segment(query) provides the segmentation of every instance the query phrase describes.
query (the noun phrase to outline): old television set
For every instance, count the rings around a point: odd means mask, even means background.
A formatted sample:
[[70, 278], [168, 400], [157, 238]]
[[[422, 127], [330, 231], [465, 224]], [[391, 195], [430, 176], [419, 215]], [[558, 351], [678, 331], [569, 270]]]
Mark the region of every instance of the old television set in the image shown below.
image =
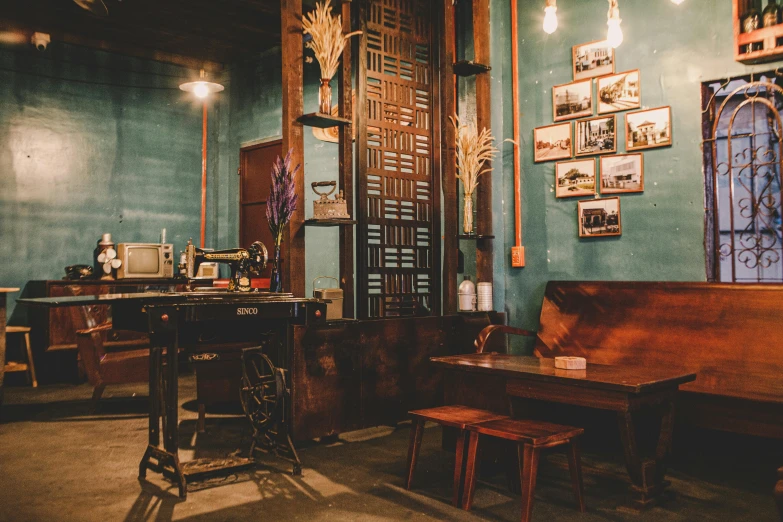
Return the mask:
[[117, 274], [117, 279], [144, 278], [172, 278], [174, 273], [173, 244], [145, 243], [119, 243], [117, 247], [117, 256], [122, 262]]

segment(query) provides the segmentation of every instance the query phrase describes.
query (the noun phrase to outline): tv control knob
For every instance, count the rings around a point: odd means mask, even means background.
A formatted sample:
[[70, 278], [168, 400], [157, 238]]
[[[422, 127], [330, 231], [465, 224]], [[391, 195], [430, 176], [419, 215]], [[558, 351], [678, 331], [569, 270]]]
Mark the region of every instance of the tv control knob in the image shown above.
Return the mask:
[[166, 323], [168, 323], [169, 319], [169, 318], [168, 314], [164, 314], [166, 313], [162, 314], [160, 318], [161, 322]]
[[171, 257], [171, 253], [166, 252], [165, 254], [164, 252], [164, 257], [165, 259], [169, 259]]

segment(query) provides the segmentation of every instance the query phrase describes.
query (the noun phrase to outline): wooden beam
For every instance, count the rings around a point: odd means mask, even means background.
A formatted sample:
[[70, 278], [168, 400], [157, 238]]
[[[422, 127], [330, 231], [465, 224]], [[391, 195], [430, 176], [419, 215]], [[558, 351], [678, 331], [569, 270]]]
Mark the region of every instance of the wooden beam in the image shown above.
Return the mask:
[[442, 139], [441, 143], [443, 208], [443, 245], [444, 250], [442, 276], [443, 313], [447, 315], [456, 313], [458, 307], [457, 284], [458, 242], [457, 238], [459, 216], [457, 200], [456, 155], [456, 136], [455, 129], [449, 118], [456, 113], [456, 77], [453, 71], [453, 65], [456, 60], [455, 8], [452, 0], [441, 0], [440, 61], [441, 113]]
[[[344, 48], [341, 64], [338, 70], [338, 113], [340, 117], [351, 119], [352, 124], [338, 127], [339, 153], [339, 190], [343, 192], [349, 212], [355, 220], [353, 205], [354, 200], [353, 189], [353, 138], [354, 126], [352, 92], [353, 88], [352, 81], [352, 39]], [[339, 227], [340, 271], [340, 285], [344, 292], [343, 311], [343, 317], [352, 319], [355, 315], [354, 300], [354, 289], [355, 285], [354, 270], [354, 227]], [[343, 0], [342, 7], [343, 32], [347, 34], [352, 31], [351, 23], [352, 5], [351, 0]]]
[[303, 297], [305, 293], [305, 249], [304, 204], [305, 200], [304, 187], [304, 142], [303, 127], [297, 120], [303, 113], [303, 63], [302, 0], [281, 0], [282, 99], [282, 147], [283, 155], [292, 150], [292, 166], [301, 165], [301, 169], [296, 176], [295, 187], [298, 198], [298, 206], [291, 218], [288, 229], [288, 239], [284, 247], [286, 262], [284, 268], [290, 286], [289, 290], [297, 297]]
[[[473, 18], [474, 62], [490, 65], [490, 19], [489, 0], [473, 0]], [[477, 189], [477, 233], [481, 235], [493, 235], [492, 216], [492, 179], [493, 173], [482, 177]], [[485, 127], [491, 129], [491, 78], [489, 73], [476, 75], [476, 122], [479, 130]], [[479, 240], [477, 244], [476, 258], [477, 278], [479, 282], [493, 282], [494, 249], [492, 240]], [[484, 168], [491, 168], [491, 164], [486, 164]]]
[[[359, 37], [359, 51], [357, 59], [357, 73], [358, 79], [356, 87], [357, 93], [356, 100], [358, 127], [357, 132], [357, 148], [356, 163], [357, 181], [355, 188], [357, 214], [356, 218], [358, 222], [356, 238], [358, 257], [360, 262], [357, 265], [357, 280], [361, 283], [356, 287], [357, 301], [357, 318], [364, 319], [369, 318], [368, 289], [366, 283], [368, 279], [366, 266], [361, 261], [367, 258], [367, 240], [363, 225], [367, 219], [368, 206], [367, 199], [367, 184], [362, 179], [363, 174], [367, 172], [367, 116], [366, 112], [367, 94], [367, 38], [364, 34]], [[362, 30], [366, 30], [366, 18], [367, 0], [358, 0], [357, 18], [360, 22]]]

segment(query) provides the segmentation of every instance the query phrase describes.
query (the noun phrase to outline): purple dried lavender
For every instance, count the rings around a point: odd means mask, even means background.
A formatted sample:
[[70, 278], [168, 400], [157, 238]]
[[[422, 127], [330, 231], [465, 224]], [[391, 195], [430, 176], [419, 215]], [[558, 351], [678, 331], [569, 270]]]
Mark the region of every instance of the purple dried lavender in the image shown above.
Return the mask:
[[297, 165], [292, 171], [291, 164], [292, 147], [288, 152], [284, 161], [278, 156], [272, 167], [271, 175], [272, 181], [270, 192], [267, 202], [266, 216], [268, 221], [270, 231], [275, 241], [275, 246], [280, 247], [284, 230], [297, 206], [297, 196], [295, 188], [294, 178], [302, 165]]

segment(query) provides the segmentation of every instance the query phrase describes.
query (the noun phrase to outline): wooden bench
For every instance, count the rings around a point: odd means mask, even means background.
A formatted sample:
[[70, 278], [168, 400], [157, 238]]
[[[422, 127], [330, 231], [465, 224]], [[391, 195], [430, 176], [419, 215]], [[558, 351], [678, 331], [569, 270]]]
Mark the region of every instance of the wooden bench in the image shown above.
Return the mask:
[[[783, 440], [783, 341], [783, 284], [736, 284], [668, 282], [594, 282], [550, 281], [546, 287], [538, 330], [535, 336], [535, 351], [538, 356], [550, 358], [561, 355], [583, 356], [591, 363], [612, 364], [638, 364], [679, 368], [697, 373], [696, 381], [682, 386], [678, 402], [679, 418], [700, 427]], [[783, 521], [783, 467], [775, 493]], [[491, 331], [486, 331], [478, 342], [483, 345]]]

